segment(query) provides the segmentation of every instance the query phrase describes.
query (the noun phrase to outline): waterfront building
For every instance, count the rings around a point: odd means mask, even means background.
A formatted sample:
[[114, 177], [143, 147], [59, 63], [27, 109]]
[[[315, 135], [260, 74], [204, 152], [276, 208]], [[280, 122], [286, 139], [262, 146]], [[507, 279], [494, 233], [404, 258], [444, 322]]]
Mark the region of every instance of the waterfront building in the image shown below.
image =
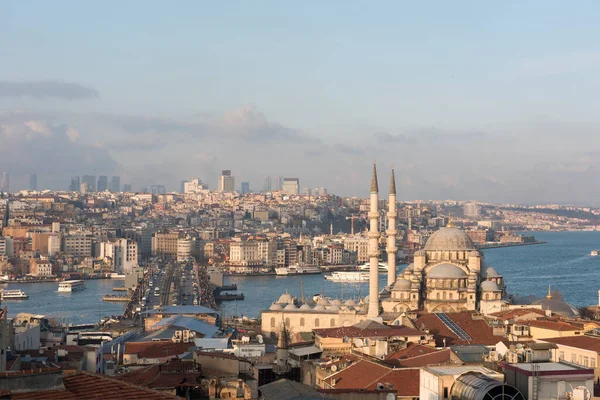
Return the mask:
[[110, 272], [122, 273], [126, 274], [131, 272], [138, 264], [138, 245], [136, 241], [129, 239], [122, 238], [118, 239], [109, 239], [100, 243], [99, 244], [99, 253], [97, 258], [104, 260], [110, 268]]
[[368, 238], [360, 236], [350, 236], [344, 238], [344, 250], [351, 252], [356, 254], [356, 261], [359, 263], [363, 263], [367, 262], [369, 258], [368, 253], [369, 245]]
[[167, 256], [175, 258], [177, 257], [178, 241], [181, 236], [179, 232], [166, 232], [162, 233], [156, 232], [152, 238], [151, 251], [152, 256]]
[[235, 179], [231, 174], [231, 170], [222, 170], [222, 174], [219, 178], [218, 183], [218, 191], [221, 192], [233, 192], [235, 189]]
[[81, 235], [69, 235], [63, 237], [63, 251], [68, 254], [79, 257], [91, 257], [93, 250], [93, 244], [95, 240], [93, 236], [85, 235], [79, 234]]
[[52, 265], [48, 259], [34, 259], [33, 257], [30, 261], [30, 268], [29, 275], [37, 277], [48, 277], [52, 276]]
[[282, 189], [283, 193], [290, 195], [298, 195], [300, 187], [299, 180], [298, 178], [284, 178], [283, 180], [283, 184]]

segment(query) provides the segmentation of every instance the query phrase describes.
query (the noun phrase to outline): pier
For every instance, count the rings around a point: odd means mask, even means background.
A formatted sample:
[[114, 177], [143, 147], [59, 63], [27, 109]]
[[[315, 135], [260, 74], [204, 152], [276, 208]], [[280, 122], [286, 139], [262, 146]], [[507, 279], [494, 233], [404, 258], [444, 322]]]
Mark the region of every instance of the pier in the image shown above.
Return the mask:
[[129, 290], [127, 288], [123, 287], [115, 287], [111, 290], [115, 291], [119, 291], [126, 292]]
[[107, 295], [103, 296], [102, 300], [106, 302], [128, 302], [131, 300], [129, 296], [125, 295]]

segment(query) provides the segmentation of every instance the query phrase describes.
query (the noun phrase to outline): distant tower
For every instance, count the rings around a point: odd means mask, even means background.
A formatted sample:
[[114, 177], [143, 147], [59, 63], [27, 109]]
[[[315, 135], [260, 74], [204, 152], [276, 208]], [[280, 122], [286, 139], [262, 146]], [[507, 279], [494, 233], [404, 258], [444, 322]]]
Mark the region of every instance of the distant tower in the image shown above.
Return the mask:
[[120, 176], [112, 176], [111, 180], [110, 189], [111, 192], [116, 193], [121, 192]]
[[284, 322], [282, 321], [279, 335], [278, 340], [276, 354], [277, 360], [276, 360], [279, 371], [282, 372], [287, 370], [287, 366], [289, 354], [288, 350], [289, 342], [289, 333], [286, 326]]
[[3, 172], [2, 173], [2, 178], [0, 184], [0, 191], [5, 192], [9, 192], [9, 173], [5, 171]]
[[106, 176], [99, 176], [97, 183], [97, 191], [100, 192], [105, 192], [107, 189], [108, 191], [108, 177]]
[[396, 208], [396, 191], [394, 169], [392, 168], [388, 206], [388, 220], [387, 241], [387, 246], [386, 250], [388, 255], [388, 276], [387, 283], [390, 287], [395, 282], [396, 278], [396, 255], [397, 251], [396, 242], [396, 219], [397, 215]]
[[369, 241], [370, 274], [369, 291], [368, 318], [375, 318], [379, 315], [378, 282], [379, 254], [378, 241], [380, 236], [378, 228], [379, 226], [379, 218], [378, 205], [379, 201], [378, 194], [378, 187], [376, 166], [374, 162], [373, 166], [370, 195], [370, 212], [367, 214], [370, 221], [370, 230], [368, 235]]
[[219, 178], [218, 183], [218, 191], [221, 192], [233, 192], [235, 189], [235, 179], [231, 174], [231, 170], [222, 170], [222, 174]]
[[37, 191], [37, 175], [36, 173], [32, 173], [30, 176], [30, 190], [35, 191]]
[[265, 176], [264, 180], [263, 191], [264, 192], [270, 192], [272, 189], [272, 183], [271, 176]]
[[240, 194], [246, 194], [250, 193], [250, 186], [249, 182], [241, 182], [241, 189]]

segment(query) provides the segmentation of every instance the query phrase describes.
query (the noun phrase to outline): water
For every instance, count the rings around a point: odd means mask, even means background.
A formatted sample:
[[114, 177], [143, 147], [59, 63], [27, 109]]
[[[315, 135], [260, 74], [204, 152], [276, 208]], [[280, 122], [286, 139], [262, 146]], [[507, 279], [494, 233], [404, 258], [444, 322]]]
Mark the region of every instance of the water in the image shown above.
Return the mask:
[[[552, 285], [552, 291], [559, 290], [563, 295], [566, 301], [576, 306], [597, 304], [600, 285], [600, 257], [589, 257], [591, 249], [600, 249], [600, 232], [536, 232], [533, 236], [547, 244], [501, 248], [484, 250], [485, 262], [491, 265], [504, 277], [509, 293], [516, 293], [520, 296], [533, 295], [541, 298], [547, 294], [548, 284]], [[238, 292], [245, 294], [245, 301], [224, 302], [220, 307], [226, 316], [239, 315], [258, 317], [261, 310], [266, 309], [286, 290], [295, 295], [300, 296], [300, 279], [302, 282], [306, 298], [323, 291], [327, 297], [340, 298], [344, 287], [344, 299], [368, 295], [368, 283], [356, 284], [341, 284], [328, 281], [321, 275], [279, 277], [275, 276], [232, 276], [225, 279], [226, 284], [235, 283], [238, 287]], [[385, 274], [380, 274], [380, 288], [388, 282]]]
[[0, 287], [10, 289], [21, 289], [31, 296], [26, 300], [15, 300], [5, 301], [1, 304], [8, 307], [9, 316], [13, 317], [22, 312], [45, 315], [61, 322], [77, 324], [82, 323], [96, 323], [99, 319], [99, 315], [103, 317], [107, 315], [122, 315], [126, 303], [103, 302], [102, 297], [106, 294], [122, 293], [112, 291], [112, 287], [124, 285], [122, 280], [100, 279], [96, 280], [86, 280], [86, 290], [69, 293], [58, 293], [58, 282], [1, 285]]

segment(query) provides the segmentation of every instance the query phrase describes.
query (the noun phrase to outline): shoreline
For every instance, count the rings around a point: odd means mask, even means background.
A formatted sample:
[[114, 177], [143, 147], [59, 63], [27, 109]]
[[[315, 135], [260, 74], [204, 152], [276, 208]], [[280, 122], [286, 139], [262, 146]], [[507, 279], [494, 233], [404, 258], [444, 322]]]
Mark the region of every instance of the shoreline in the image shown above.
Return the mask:
[[477, 246], [478, 251], [479, 250], [483, 250], [500, 248], [515, 247], [525, 246], [538, 245], [545, 244], [548, 242], [540, 241], [535, 241], [537, 242], [525, 243], [505, 243], [496, 245], [492, 245], [486, 244], [487, 245]]

